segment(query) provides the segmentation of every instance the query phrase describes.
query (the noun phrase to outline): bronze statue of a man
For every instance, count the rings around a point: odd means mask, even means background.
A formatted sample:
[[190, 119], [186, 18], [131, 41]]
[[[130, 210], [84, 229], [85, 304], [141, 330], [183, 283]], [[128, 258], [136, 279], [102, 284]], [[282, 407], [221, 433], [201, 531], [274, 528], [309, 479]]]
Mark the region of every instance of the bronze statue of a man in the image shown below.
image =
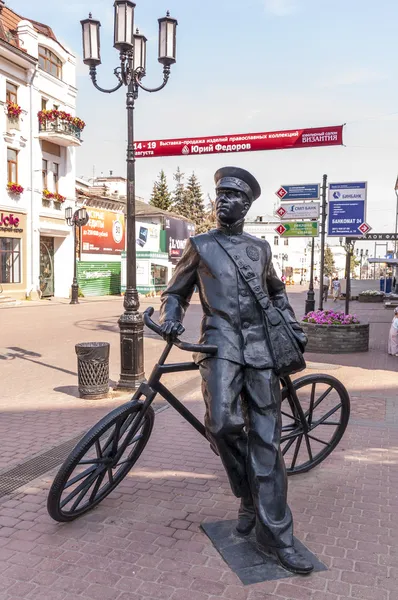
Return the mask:
[[275, 353], [270, 346], [263, 309], [247, 283], [241, 268], [249, 269], [249, 274], [257, 277], [267, 301], [287, 315], [302, 351], [307, 341], [295, 317], [287, 298], [284, 285], [278, 277], [272, 264], [272, 253], [268, 242], [251, 236], [243, 231], [244, 219], [252, 204], [261, 194], [260, 185], [250, 173], [240, 168], [224, 167], [215, 173], [217, 229], [189, 239], [183, 256], [167, 289], [162, 295], [161, 318], [163, 336], [168, 342], [184, 332], [182, 322], [195, 287], [199, 290], [204, 316], [202, 322], [200, 343], [218, 346], [218, 356], [197, 355], [195, 359], [200, 367], [203, 394], [206, 405], [205, 423], [209, 440], [217, 449], [228, 475], [232, 491], [241, 501], [237, 530], [242, 535], [248, 535], [256, 526], [256, 538], [260, 549], [273, 552], [283, 567], [297, 574], [308, 574], [314, 566], [294, 548], [292, 515], [287, 503], [287, 475], [280, 447], [281, 425], [281, 396], [279, 379], [275, 372]]

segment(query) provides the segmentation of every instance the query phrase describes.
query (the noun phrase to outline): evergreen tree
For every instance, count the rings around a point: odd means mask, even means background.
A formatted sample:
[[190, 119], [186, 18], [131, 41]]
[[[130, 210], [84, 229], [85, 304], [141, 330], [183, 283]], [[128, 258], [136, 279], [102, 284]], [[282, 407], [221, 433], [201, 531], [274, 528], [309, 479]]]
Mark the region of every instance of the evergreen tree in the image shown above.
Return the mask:
[[186, 216], [192, 220], [198, 228], [200, 227], [205, 218], [205, 209], [201, 187], [199, 182], [194, 172], [188, 179], [185, 194]]
[[328, 277], [332, 276], [335, 271], [335, 265], [334, 256], [330, 246], [327, 245], [325, 250], [324, 265], [324, 269], [325, 275], [330, 276]]
[[154, 184], [153, 191], [150, 200], [150, 205], [155, 207], [166, 211], [171, 209], [172, 202], [171, 195], [168, 189], [167, 180], [166, 175], [162, 169], [157, 180]]
[[216, 227], [216, 220], [215, 201], [211, 200], [210, 195], [208, 195], [208, 204], [206, 207], [205, 217], [202, 222], [196, 226], [196, 233], [204, 233]]
[[172, 203], [172, 210], [178, 214], [185, 216], [185, 194], [184, 175], [178, 166], [176, 172], [173, 176], [173, 178], [176, 183], [175, 188], [173, 192]]

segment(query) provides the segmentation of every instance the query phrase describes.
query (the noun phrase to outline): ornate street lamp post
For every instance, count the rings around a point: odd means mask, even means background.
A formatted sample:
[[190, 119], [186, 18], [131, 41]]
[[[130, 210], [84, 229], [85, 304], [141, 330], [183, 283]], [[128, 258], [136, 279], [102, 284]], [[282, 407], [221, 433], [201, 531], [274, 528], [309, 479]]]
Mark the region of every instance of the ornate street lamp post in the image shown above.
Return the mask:
[[74, 273], [73, 282], [71, 288], [71, 300], [70, 304], [78, 304], [79, 288], [77, 278], [77, 228], [84, 226], [88, 223], [89, 217], [85, 208], [84, 207], [79, 209], [74, 213], [72, 208], [68, 207], [65, 211], [65, 218], [67, 225], [74, 228]]
[[130, 0], [116, 0], [114, 4], [115, 11], [114, 24], [114, 47], [120, 52], [120, 66], [115, 69], [114, 73], [118, 80], [118, 85], [112, 89], [103, 89], [97, 83], [96, 67], [101, 64], [100, 49], [100, 22], [92, 19], [91, 13], [88, 19], [81, 21], [83, 33], [83, 62], [89, 66], [89, 73], [95, 88], [104, 93], [111, 93], [120, 89], [123, 85], [127, 87], [127, 97], [126, 101], [128, 137], [127, 156], [127, 282], [124, 300], [124, 313], [119, 320], [121, 352], [121, 373], [118, 388], [135, 389], [144, 379], [143, 328], [143, 320], [139, 310], [139, 298], [136, 286], [136, 240], [135, 217], [135, 158], [134, 135], [134, 106], [140, 88], [148, 92], [155, 92], [164, 88], [169, 80], [171, 65], [176, 62], [176, 35], [177, 21], [167, 13], [166, 17], [159, 19], [159, 51], [158, 60], [163, 66], [163, 82], [158, 88], [147, 88], [142, 85], [142, 80], [146, 74], [146, 39], [137, 29], [134, 34], [134, 15], [135, 3]]

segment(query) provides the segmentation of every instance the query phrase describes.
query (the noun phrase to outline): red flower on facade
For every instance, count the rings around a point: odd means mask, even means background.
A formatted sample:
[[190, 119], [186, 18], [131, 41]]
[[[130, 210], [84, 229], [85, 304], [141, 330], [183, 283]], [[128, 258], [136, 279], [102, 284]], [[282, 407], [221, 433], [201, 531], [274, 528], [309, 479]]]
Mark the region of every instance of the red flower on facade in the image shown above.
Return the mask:
[[14, 182], [9, 182], [7, 185], [8, 191], [14, 194], [18, 194], [19, 195], [23, 193], [24, 192], [24, 188], [20, 185]]
[[14, 118], [19, 118], [20, 114], [22, 113], [22, 109], [18, 104], [13, 102], [7, 101], [7, 113], [9, 117]]
[[56, 192], [51, 192], [47, 189], [43, 189], [43, 197], [48, 200], [55, 200], [53, 201], [58, 202], [62, 203], [66, 201], [66, 197]]
[[57, 110], [53, 109], [54, 110], [43, 110], [39, 111], [38, 116], [40, 124], [44, 124], [48, 121], [52, 122], [58, 119], [71, 123], [77, 127], [81, 132], [85, 127], [85, 122], [78, 117], [74, 117], [70, 114], [64, 111]]

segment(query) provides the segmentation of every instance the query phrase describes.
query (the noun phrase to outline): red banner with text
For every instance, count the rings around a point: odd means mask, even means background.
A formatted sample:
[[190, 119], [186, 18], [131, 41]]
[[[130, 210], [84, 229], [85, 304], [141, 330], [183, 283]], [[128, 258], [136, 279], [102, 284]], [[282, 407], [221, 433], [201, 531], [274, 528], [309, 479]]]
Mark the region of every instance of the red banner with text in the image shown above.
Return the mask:
[[256, 151], [275, 150], [294, 148], [317, 147], [343, 145], [343, 126], [333, 126], [335, 127], [312, 128], [306, 129], [230, 135], [226, 136], [217, 136], [187, 139], [175, 139], [144, 141], [135, 142], [135, 153], [137, 158], [146, 157], [180, 156]]

